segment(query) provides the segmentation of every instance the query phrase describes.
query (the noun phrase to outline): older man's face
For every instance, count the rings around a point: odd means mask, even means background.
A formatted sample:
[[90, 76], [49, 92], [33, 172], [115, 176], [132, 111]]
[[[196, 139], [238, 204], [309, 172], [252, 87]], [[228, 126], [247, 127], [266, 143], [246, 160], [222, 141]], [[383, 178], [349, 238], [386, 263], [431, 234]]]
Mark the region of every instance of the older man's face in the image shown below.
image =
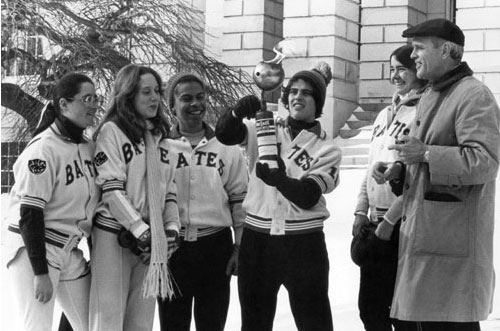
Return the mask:
[[437, 47], [433, 44], [433, 39], [429, 37], [415, 37], [412, 42], [414, 48], [410, 58], [415, 59], [417, 74], [417, 78], [424, 79], [431, 81], [431, 82], [440, 78], [444, 73], [443, 67], [445, 57], [443, 51], [443, 44]]

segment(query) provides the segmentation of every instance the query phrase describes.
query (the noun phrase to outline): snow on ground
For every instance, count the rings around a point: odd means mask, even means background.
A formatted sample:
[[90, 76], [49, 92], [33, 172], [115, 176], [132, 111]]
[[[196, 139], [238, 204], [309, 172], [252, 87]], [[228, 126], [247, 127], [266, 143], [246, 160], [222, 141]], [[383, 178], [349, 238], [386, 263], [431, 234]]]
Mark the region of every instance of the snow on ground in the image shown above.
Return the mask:
[[[325, 230], [330, 260], [330, 288], [329, 292], [332, 308], [335, 331], [360, 331], [364, 329], [358, 316], [357, 303], [357, 295], [359, 284], [359, 269], [350, 259], [349, 251], [351, 238], [351, 227], [353, 220], [353, 212], [356, 202], [359, 186], [365, 170], [355, 169], [341, 170], [341, 181], [339, 187], [326, 197], [331, 216], [325, 225]], [[16, 317], [5, 268], [4, 263], [0, 269], [0, 330], [15, 330]], [[283, 287], [279, 295], [274, 327], [274, 331], [291, 331], [296, 330], [290, 310], [286, 291]], [[236, 284], [236, 278], [232, 279], [232, 287], [231, 302], [225, 331], [236, 331], [240, 329], [240, 312]], [[494, 310], [487, 321], [481, 322], [482, 331], [500, 331], [500, 285], [496, 289], [494, 301]], [[498, 226], [495, 235], [495, 263], [496, 271], [500, 270], [500, 230]], [[500, 178], [497, 182], [497, 211], [496, 215], [497, 225], [500, 218]], [[3, 194], [1, 198], [1, 210], [5, 213], [8, 202], [7, 195]], [[159, 331], [159, 322], [155, 319], [154, 331]], [[2, 218], [2, 234], [5, 230], [6, 223]], [[498, 275], [496, 284], [500, 284], [500, 278]], [[59, 310], [55, 313], [58, 320]], [[192, 330], [196, 330], [193, 325]]]

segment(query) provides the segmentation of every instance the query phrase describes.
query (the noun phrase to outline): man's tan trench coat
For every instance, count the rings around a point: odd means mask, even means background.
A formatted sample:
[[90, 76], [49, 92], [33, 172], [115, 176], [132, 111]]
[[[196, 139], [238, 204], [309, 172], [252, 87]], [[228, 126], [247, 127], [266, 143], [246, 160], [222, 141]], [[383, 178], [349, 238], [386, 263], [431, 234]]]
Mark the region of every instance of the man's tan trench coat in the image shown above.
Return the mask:
[[459, 322], [485, 320], [490, 312], [494, 288], [493, 244], [495, 180], [499, 164], [500, 133], [499, 129], [500, 111], [490, 90], [473, 77], [466, 64], [462, 63], [446, 80], [434, 85], [425, 92], [419, 104], [411, 134], [430, 146], [429, 163], [418, 163], [407, 167], [403, 196], [404, 204], [400, 236], [398, 271], [391, 316], [400, 320], [421, 321], [452, 321]]

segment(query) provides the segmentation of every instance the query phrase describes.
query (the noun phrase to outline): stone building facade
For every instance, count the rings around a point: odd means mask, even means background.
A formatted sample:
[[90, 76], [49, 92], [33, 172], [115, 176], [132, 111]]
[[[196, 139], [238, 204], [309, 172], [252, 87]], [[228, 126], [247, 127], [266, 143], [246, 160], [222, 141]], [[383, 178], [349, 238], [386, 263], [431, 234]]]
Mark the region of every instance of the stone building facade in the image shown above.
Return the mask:
[[[293, 55], [284, 60], [283, 66], [288, 79], [296, 71], [310, 68], [320, 61], [326, 61], [332, 66], [333, 82], [328, 86], [324, 114], [320, 120], [330, 135], [345, 137], [342, 132], [356, 131], [359, 127], [370, 122], [379, 110], [390, 102], [393, 90], [389, 83], [389, 54], [396, 48], [408, 42], [400, 33], [405, 29], [428, 19], [443, 17], [455, 21], [463, 30], [466, 38], [464, 59], [474, 71], [476, 77], [488, 85], [500, 104], [500, 11], [500, 0], [185, 0], [199, 10], [199, 17], [205, 28], [204, 47], [209, 54], [227, 64], [238, 67], [251, 74], [258, 61], [271, 59], [274, 55], [272, 48], [283, 39], [292, 40], [295, 46]], [[10, 129], [2, 111], [2, 192], [6, 192], [10, 187], [12, 179], [11, 166], [24, 144], [10, 141], [6, 136]], [[340, 138], [340, 145], [345, 146], [361, 142]], [[272, 101], [278, 101], [278, 91], [267, 97]], [[358, 154], [367, 154], [362, 149]]]
[[207, 47], [217, 57], [227, 64], [239, 67], [251, 73], [255, 64], [264, 59], [269, 59], [273, 56], [272, 49], [277, 42], [285, 38], [295, 42], [295, 54], [283, 62], [286, 75], [290, 76], [298, 70], [309, 68], [320, 60], [328, 62], [332, 67], [334, 79], [332, 84], [328, 86], [324, 115], [321, 120], [331, 135], [336, 136], [354, 110], [376, 113], [390, 102], [393, 90], [389, 82], [389, 54], [396, 48], [408, 42], [401, 34], [403, 30], [431, 18], [446, 18], [454, 21], [463, 29], [466, 39], [464, 58], [475, 72], [475, 76], [487, 84], [500, 102], [500, 19], [500, 0], [204, 0], [199, 0], [197, 6], [206, 13]]

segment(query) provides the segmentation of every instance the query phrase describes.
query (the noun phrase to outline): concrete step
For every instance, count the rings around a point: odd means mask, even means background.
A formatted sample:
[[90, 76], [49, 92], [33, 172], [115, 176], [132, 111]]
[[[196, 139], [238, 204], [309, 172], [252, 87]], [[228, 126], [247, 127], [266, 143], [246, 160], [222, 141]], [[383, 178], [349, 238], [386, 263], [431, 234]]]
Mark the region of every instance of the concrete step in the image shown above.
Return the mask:
[[370, 144], [371, 140], [372, 130], [372, 125], [369, 125], [357, 130], [358, 134], [347, 139], [340, 139], [339, 142], [343, 154], [341, 164], [341, 168], [363, 167], [367, 167], [368, 163], [368, 157]]
[[354, 130], [363, 128], [364, 127], [371, 125], [372, 123], [371, 121], [367, 121], [353, 120], [350, 119], [346, 121], [346, 123], [349, 128]]
[[341, 164], [340, 167], [341, 170], [354, 169], [367, 169], [367, 165], [365, 164], [356, 165], [346, 164]]
[[348, 155], [342, 157], [341, 166], [362, 166], [367, 167], [368, 163], [368, 155]]
[[342, 148], [342, 154], [343, 156], [362, 155], [368, 155], [369, 149], [370, 144], [360, 144], [358, 145], [346, 146]]
[[366, 111], [362, 109], [362, 108], [358, 106], [353, 112], [352, 115], [357, 119], [361, 121], [367, 121], [371, 123], [374, 121], [378, 113], [379, 112], [370, 111]]

